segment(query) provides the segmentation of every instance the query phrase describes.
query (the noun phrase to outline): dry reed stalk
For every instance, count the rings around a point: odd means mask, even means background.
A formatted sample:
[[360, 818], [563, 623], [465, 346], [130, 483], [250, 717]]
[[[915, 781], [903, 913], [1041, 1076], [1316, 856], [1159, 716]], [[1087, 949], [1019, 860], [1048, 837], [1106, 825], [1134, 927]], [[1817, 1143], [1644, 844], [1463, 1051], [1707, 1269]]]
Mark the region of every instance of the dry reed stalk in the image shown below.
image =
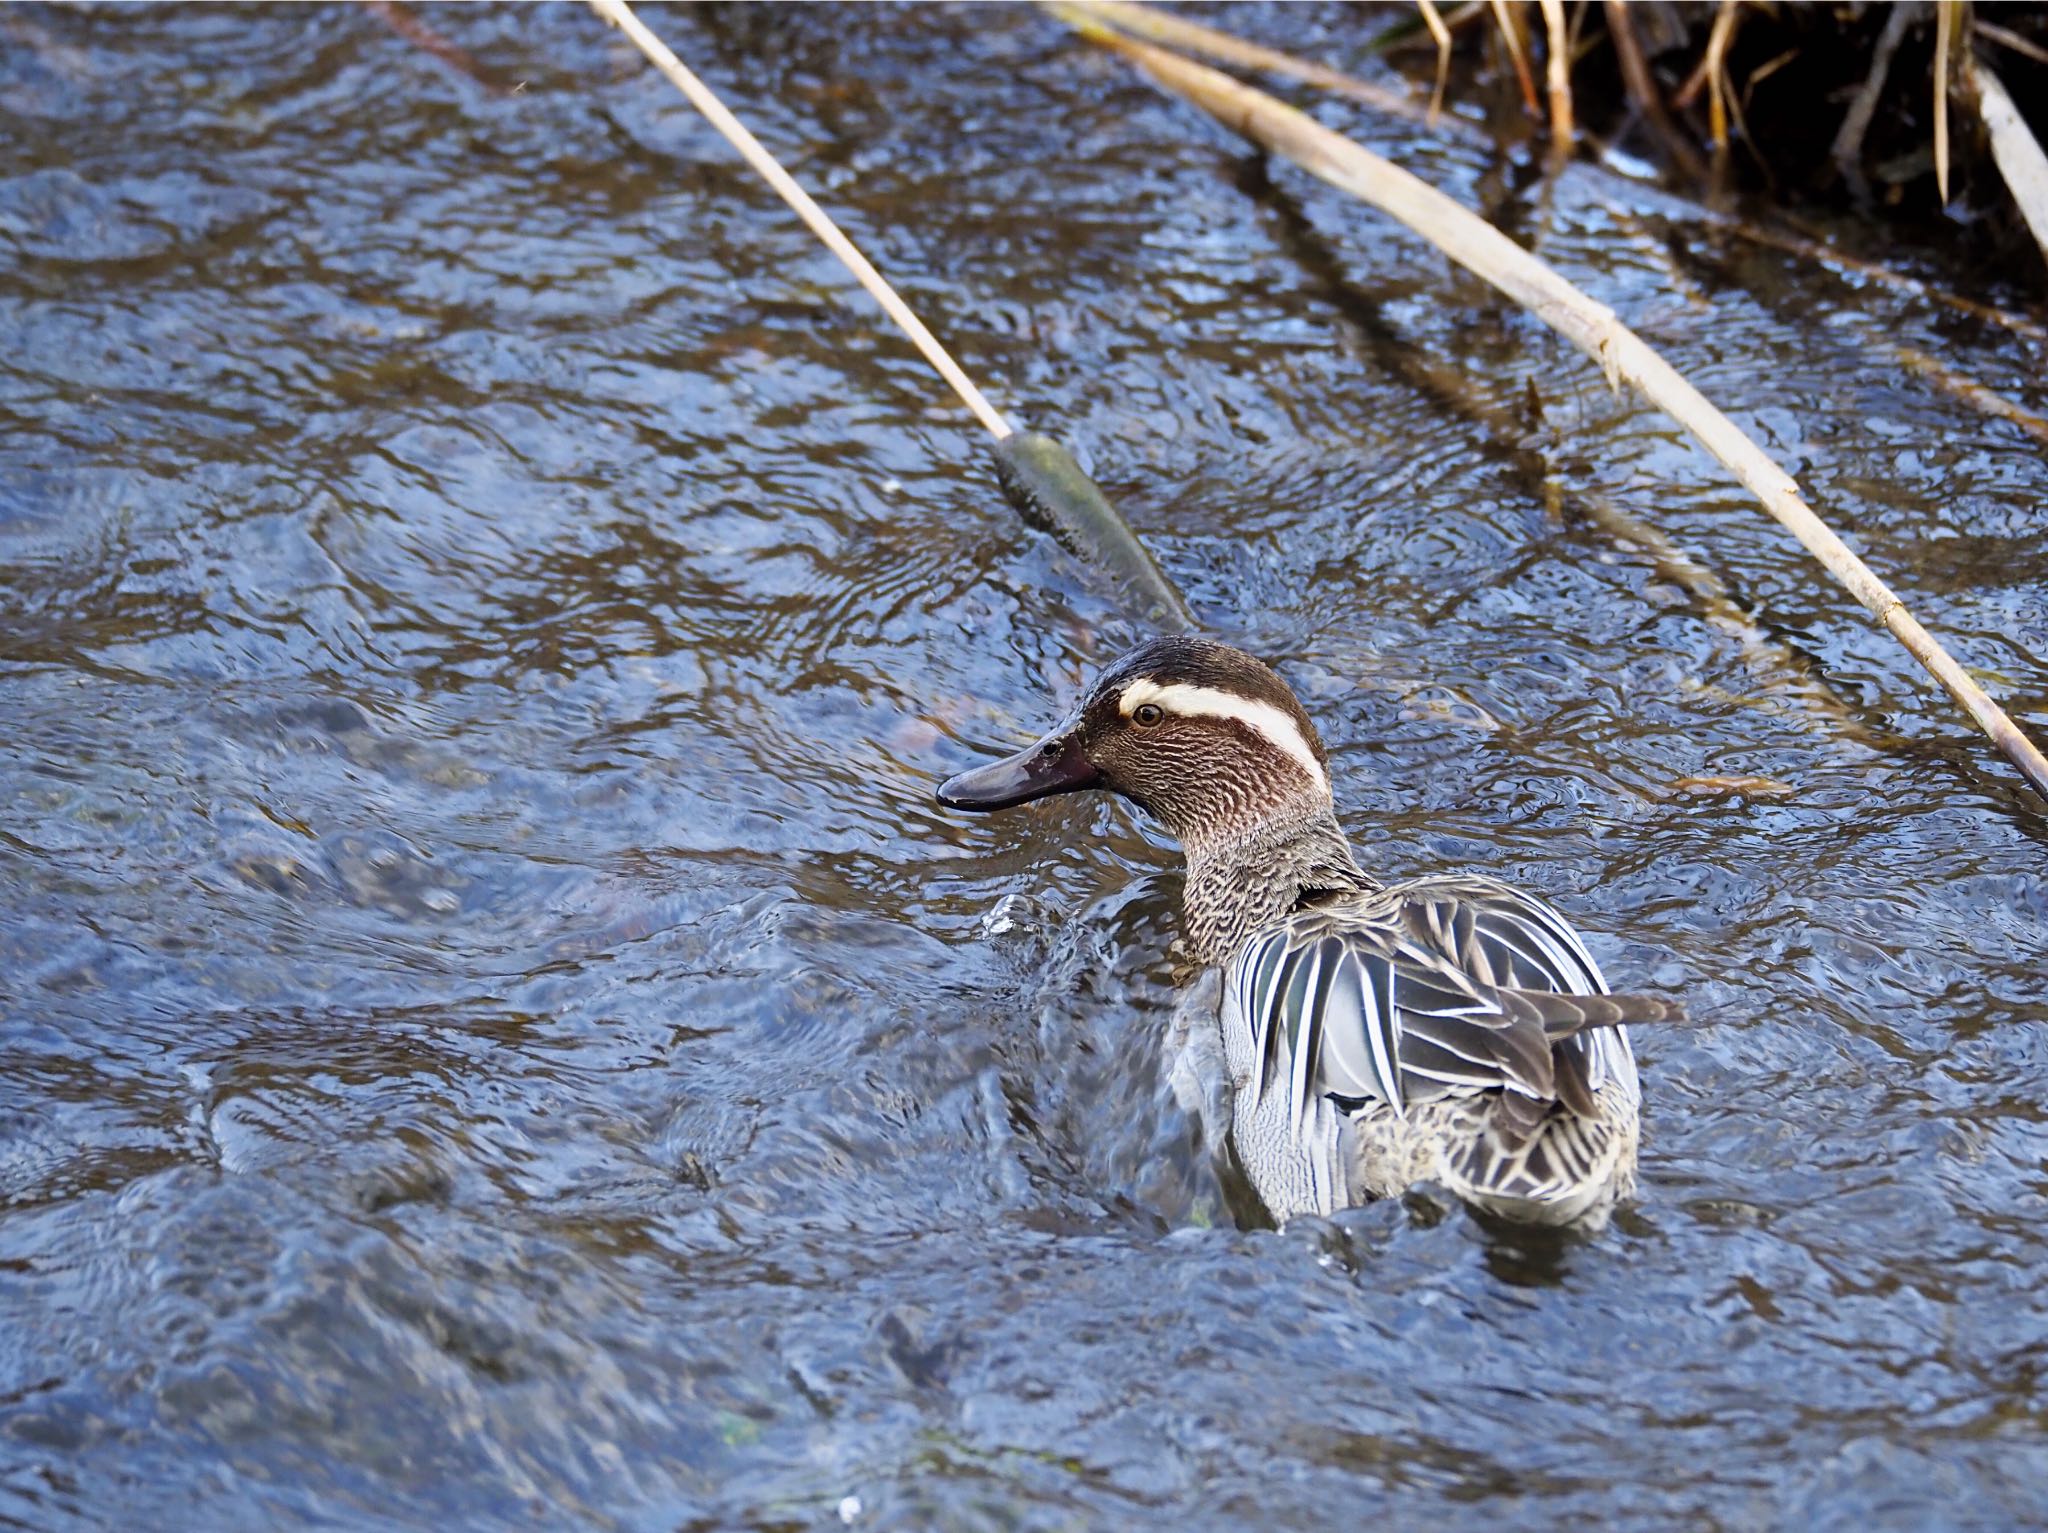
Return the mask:
[[2048, 448], [2048, 420], [2029, 411], [1966, 375], [1956, 371], [1934, 357], [1910, 346], [1892, 345], [1891, 351], [1907, 369], [1926, 379], [1938, 389], [1984, 415], [2005, 421]]
[[1902, 741], [1864, 719], [1836, 692], [1814, 662], [1777, 637], [1739, 605], [1721, 578], [1701, 561], [1596, 489], [1565, 486], [1573, 471], [1554, 460], [1541, 421], [1541, 398], [1510, 399], [1487, 378], [1442, 356], [1346, 281], [1340, 257], [1313, 225], [1295, 197], [1262, 177], [1261, 198], [1278, 215], [1277, 232], [1282, 246], [1321, 295], [1366, 365], [1380, 368], [1449, 413], [1479, 428], [1488, 446], [1562, 519], [1566, 500], [1596, 531], [1648, 561], [1658, 579], [1680, 587], [1693, 599], [1699, 621], [1733, 642], [1736, 658], [1756, 680], [1755, 694], [1739, 695], [1702, 681], [1698, 690], [1734, 708], [1767, 712], [1808, 732], [1882, 751], [1895, 751]]
[[[1464, 3], [1453, 6], [1448, 13], [1441, 16], [1446, 32], [1454, 34], [1487, 11], [1486, 0], [1464, 0]], [[1396, 34], [1377, 44], [1376, 51], [1388, 54], [1424, 47], [1424, 39], [1397, 29]], [[1436, 47], [1434, 33], [1428, 36], [1427, 46]], [[1428, 29], [1425, 20], [1423, 24], [1425, 33]]]
[[1782, 251], [1819, 265], [1840, 268], [1996, 325], [2039, 346], [2048, 346], [2048, 328], [2026, 316], [1932, 286], [1921, 279], [1803, 236], [1773, 230], [1701, 208], [1696, 215], [1708, 224], [1727, 229], [1747, 241]]
[[1994, 161], [2043, 253], [2048, 259], [2048, 160], [1996, 73], [1983, 61], [1972, 61], [1982, 117], [1989, 131]]
[[1785, 50], [1754, 69], [1746, 79], [1742, 96], [1742, 101], [1745, 109], [1757, 85], [1781, 68], [1797, 59], [1801, 50], [1796, 46]]
[[1869, 70], [1839, 128], [1830, 150], [1833, 162], [1859, 184], [1862, 144], [1887, 80], [1893, 57], [1908, 28], [1918, 16], [1918, 7], [1907, 0], [1899, 0], [1890, 13], [1874, 49]]
[[1717, 155], [1727, 148], [1727, 97], [1729, 89], [1726, 77], [1726, 56], [1733, 39], [1739, 12], [1738, 0], [1723, 0], [1709, 35], [1704, 59], [1710, 100], [1709, 116], [1712, 143]]
[[1707, 87], [1709, 76], [1709, 62], [1704, 49], [1700, 58], [1673, 95], [1671, 103], [1673, 107], [1682, 111], [1689, 111], [1695, 104], [1701, 91]]
[[1013, 431], [917, 317], [830, 218], [719, 100], [637, 17], [623, 0], [588, 0], [593, 12], [622, 31], [786, 202], [871, 295], [986, 428], [1001, 442]]
[[1626, 90], [1632, 102], [1681, 173], [1695, 181], [1705, 178], [1706, 168], [1691, 145], [1675, 127], [1652, 78], [1633, 24], [1627, 0], [1605, 0], [1605, 13]]
[[1936, 0], [1937, 36], [1934, 64], [1934, 151], [1938, 193], [1942, 206], [1946, 207], [1949, 200], [1949, 142], [1948, 121], [1949, 65], [1953, 41], [1957, 0]]
[[1522, 0], [1516, 0], [1512, 11], [1507, 0], [1488, 0], [1509, 55], [1524, 100], [1525, 108], [1531, 116], [1539, 115], [1540, 107], [1523, 40], [1519, 9]]
[[1432, 0], [1416, 0], [1420, 14], [1437, 47], [1437, 64], [1435, 82], [1428, 110], [1427, 125], [1434, 131], [1438, 125], [1446, 85], [1452, 45], [1450, 33]]
[[[1270, 71], [1362, 102], [1379, 110], [1410, 121], [1426, 122], [1425, 111], [1406, 96], [1331, 69], [1129, 0], [1086, 0], [1073, 9], [1089, 12], [1125, 32], [1242, 67]], [[1485, 136], [1479, 130], [1455, 118], [1449, 120], [1473, 139]]]
[[1574, 131], [1572, 100], [1569, 76], [1571, 49], [1561, 0], [1538, 0], [1545, 24], [1547, 56], [1546, 69], [1553, 152], [1561, 158], [1570, 154], [1573, 145]]
[[[1761, 695], [1785, 707], [1779, 715], [1810, 729], [1876, 749], [1891, 749], [1898, 743], [1859, 718], [1812, 663], [1766, 629], [1738, 603], [1721, 577], [1664, 533], [1598, 491], [1569, 491], [1572, 503], [1601, 534], [1648, 557], [1658, 577], [1684, 590], [1697, 604], [1699, 620], [1734, 642], [1737, 659], [1755, 678]], [[1563, 476], [1535, 439], [1526, 419], [1499, 403], [1469, 371], [1431, 355], [1428, 349], [1396, 334], [1372, 348], [1372, 359], [1411, 386], [1485, 430], [1494, 449], [1526, 475], [1548, 486]], [[1754, 706], [1753, 701], [1730, 695], [1725, 698], [1732, 706]]]
[[1973, 31], [1984, 38], [2041, 64], [2048, 65], [2048, 49], [2019, 34], [2001, 26], [1985, 21], [1981, 17], [1973, 16], [1972, 23]]
[[1207, 67], [1093, 24], [1082, 23], [1084, 36], [1131, 59], [1165, 89], [1202, 107], [1221, 123], [1329, 183], [1379, 208], [1528, 309], [1598, 362], [1614, 387], [1625, 381], [1683, 425], [1926, 667], [2043, 796], [2048, 798], [2048, 759], [1906, 609], [1905, 604], [1805, 503], [1795, 482], [1734, 424], [1613, 314], [1483, 220], [1423, 181], [1266, 94]]

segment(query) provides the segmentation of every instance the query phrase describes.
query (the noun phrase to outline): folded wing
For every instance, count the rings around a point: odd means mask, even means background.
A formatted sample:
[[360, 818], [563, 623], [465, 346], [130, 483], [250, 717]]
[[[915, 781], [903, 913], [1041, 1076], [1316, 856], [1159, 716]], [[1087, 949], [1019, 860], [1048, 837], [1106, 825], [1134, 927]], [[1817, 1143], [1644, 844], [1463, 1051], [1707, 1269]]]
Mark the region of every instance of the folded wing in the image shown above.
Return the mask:
[[1321, 1094], [1357, 1106], [1374, 1099], [1403, 1114], [1411, 1103], [1498, 1089], [1540, 1105], [1556, 1101], [1585, 1118], [1600, 1116], [1596, 1098], [1620, 1039], [1601, 1039], [1600, 1030], [1681, 1017], [1677, 1004], [1654, 997], [1610, 994], [1597, 965], [1567, 922], [1544, 903], [1493, 880], [1449, 877], [1306, 909], [1245, 944], [1225, 974], [1228, 997], [1252, 1029], [1254, 1094], [1285, 1088], [1297, 1132]]

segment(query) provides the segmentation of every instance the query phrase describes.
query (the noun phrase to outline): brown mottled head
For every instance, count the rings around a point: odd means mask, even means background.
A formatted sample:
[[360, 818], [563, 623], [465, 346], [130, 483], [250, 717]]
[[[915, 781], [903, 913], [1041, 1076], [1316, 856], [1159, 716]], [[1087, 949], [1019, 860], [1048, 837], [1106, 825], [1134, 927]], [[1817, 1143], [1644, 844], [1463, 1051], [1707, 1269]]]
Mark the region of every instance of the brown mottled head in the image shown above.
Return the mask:
[[1305, 801], [1326, 808], [1330, 801], [1327, 755], [1312, 722], [1286, 684], [1267, 665], [1228, 645], [1184, 635], [1148, 640], [1106, 670], [1070, 719], [1016, 755], [950, 779], [938, 789], [939, 802], [954, 808], [989, 811], [1057, 793], [1098, 786], [1122, 794], [1151, 812], [1184, 842], [1247, 831], [1267, 819], [1299, 811]]

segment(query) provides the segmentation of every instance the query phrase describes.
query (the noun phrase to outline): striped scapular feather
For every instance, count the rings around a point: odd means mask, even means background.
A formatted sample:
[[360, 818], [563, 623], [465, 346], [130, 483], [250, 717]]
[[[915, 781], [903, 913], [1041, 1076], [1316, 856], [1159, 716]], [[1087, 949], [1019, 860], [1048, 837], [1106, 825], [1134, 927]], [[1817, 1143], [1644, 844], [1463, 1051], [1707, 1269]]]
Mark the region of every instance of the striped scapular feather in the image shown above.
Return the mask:
[[[1598, 1030], [1683, 1018], [1678, 1003], [1655, 996], [1609, 994], [1598, 966], [1563, 916], [1533, 897], [1490, 879], [1460, 877], [1423, 880], [1371, 893], [1352, 893], [1299, 911], [1245, 943], [1229, 966], [1225, 982], [1233, 1008], [1252, 1030], [1253, 1096], [1285, 1087], [1292, 1122], [1300, 1132], [1319, 1096], [1350, 1103], [1377, 1102], [1401, 1116], [1414, 1104], [1487, 1092], [1520, 1099], [1541, 1112], [1555, 1102], [1582, 1118], [1599, 1117], [1595, 1099], [1613, 1055], [1593, 1042]], [[1499, 1156], [1511, 1159], [1510, 1132], [1495, 1145]]]

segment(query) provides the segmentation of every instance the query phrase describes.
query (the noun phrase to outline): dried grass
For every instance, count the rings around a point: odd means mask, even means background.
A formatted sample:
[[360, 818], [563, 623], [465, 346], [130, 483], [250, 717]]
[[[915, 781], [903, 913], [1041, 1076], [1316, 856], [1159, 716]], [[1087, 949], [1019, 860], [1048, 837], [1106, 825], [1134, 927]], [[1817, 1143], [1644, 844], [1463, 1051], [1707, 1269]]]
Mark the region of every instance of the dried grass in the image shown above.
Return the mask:
[[1989, 132], [1994, 161], [2043, 254], [2048, 260], [2048, 158], [2024, 121], [1996, 72], [1980, 60], [1972, 63], [1982, 116]]

